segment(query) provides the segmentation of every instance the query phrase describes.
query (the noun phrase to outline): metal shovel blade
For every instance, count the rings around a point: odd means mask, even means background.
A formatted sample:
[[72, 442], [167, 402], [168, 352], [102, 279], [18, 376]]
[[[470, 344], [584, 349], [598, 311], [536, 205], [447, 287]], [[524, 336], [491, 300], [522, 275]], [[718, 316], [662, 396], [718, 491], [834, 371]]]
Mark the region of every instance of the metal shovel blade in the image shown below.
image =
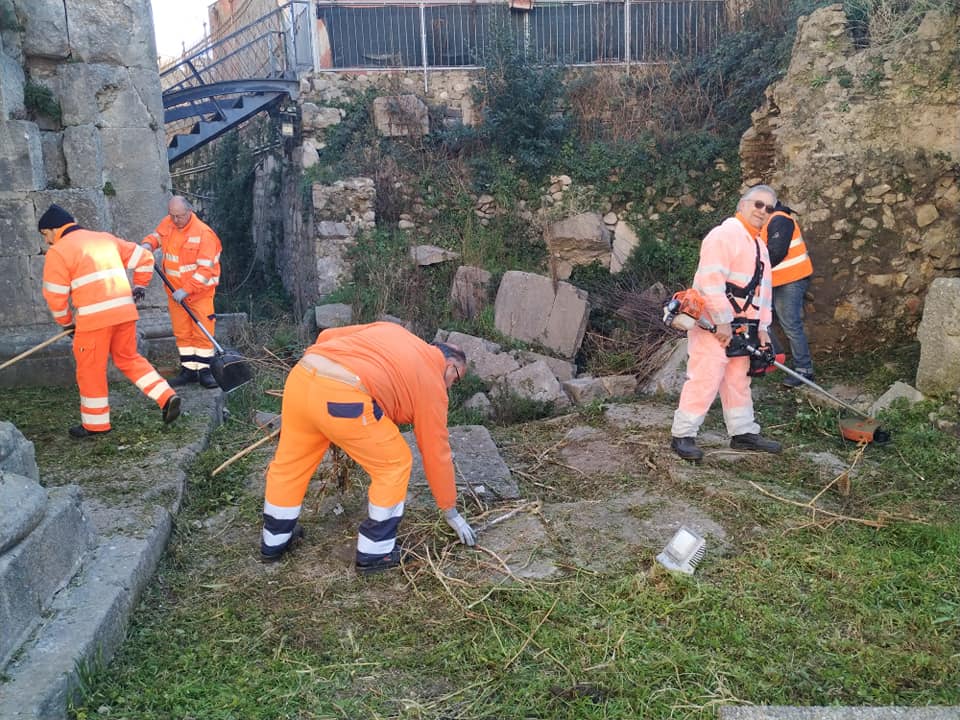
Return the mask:
[[244, 357], [231, 350], [223, 350], [223, 352], [216, 352], [211, 361], [211, 371], [220, 388], [225, 392], [229, 393], [250, 381], [252, 378], [249, 366]]

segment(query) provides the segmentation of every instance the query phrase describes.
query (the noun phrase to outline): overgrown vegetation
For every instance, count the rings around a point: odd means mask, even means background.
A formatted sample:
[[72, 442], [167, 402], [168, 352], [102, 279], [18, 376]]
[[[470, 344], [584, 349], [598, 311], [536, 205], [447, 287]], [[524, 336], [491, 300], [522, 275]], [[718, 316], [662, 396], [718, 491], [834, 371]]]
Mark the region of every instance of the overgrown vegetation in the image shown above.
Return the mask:
[[60, 124], [62, 117], [61, 106], [51, 90], [44, 85], [28, 79], [24, 86], [24, 105], [31, 119], [46, 118]]

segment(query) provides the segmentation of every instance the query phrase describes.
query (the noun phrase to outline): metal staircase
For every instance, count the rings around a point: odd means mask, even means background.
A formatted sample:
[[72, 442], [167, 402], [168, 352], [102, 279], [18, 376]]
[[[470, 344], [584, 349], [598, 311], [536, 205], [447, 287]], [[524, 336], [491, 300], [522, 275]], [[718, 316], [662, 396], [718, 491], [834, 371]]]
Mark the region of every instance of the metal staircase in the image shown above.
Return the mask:
[[207, 38], [174, 64], [161, 69], [160, 76], [170, 165], [261, 112], [268, 111], [289, 99], [296, 99], [299, 86], [298, 76], [301, 71], [312, 68], [312, 52], [310, 42], [311, 7], [307, 0], [292, 0], [251, 23], [217, 39]]

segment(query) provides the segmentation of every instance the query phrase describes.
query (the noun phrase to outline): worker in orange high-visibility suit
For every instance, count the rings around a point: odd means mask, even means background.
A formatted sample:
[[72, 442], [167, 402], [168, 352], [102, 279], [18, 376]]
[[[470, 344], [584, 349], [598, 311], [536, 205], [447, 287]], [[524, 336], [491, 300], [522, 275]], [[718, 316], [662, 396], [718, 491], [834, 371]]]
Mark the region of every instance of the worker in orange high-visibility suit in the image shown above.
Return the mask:
[[739, 200], [737, 214], [711, 230], [703, 240], [693, 286], [703, 297], [711, 320], [716, 326], [715, 334], [696, 326], [688, 331], [688, 353], [687, 376], [673, 420], [671, 447], [681, 458], [698, 461], [704, 456], [694, 439], [711, 405], [719, 393], [731, 448], [776, 453], [781, 451], [781, 443], [763, 437], [755, 420], [751, 393], [750, 360], [748, 356], [729, 357], [727, 349], [731, 342], [735, 321], [742, 325], [747, 321], [755, 321], [760, 345], [769, 346], [769, 327], [772, 320], [772, 300], [770, 263], [766, 247], [759, 239], [760, 231], [777, 201], [775, 192], [767, 185], [758, 185], [749, 189]]
[[[140, 246], [107, 233], [87, 230], [76, 224], [74, 218], [60, 206], [53, 203], [39, 219], [38, 228], [48, 245], [43, 272], [43, 294], [56, 322], [65, 327], [75, 326], [73, 348], [80, 399], [81, 425], [69, 428], [71, 437], [81, 438], [105, 434], [111, 430], [107, 375], [108, 358], [112, 358], [115, 366], [146, 395], [160, 406], [164, 423], [170, 423], [180, 415], [180, 399], [150, 363], [137, 352], [136, 322], [139, 316], [135, 303], [143, 298], [153, 272], [153, 257]], [[127, 270], [132, 270], [134, 285], [132, 292], [127, 276]]]
[[466, 357], [459, 348], [441, 343], [428, 344], [399, 325], [387, 321], [324, 330], [287, 377], [283, 395], [279, 446], [267, 470], [261, 550], [264, 560], [278, 559], [302, 534], [298, 521], [308, 483], [331, 443], [338, 445], [370, 475], [368, 517], [360, 524], [356, 554], [356, 570], [363, 575], [400, 565], [402, 553], [396, 542], [412, 464], [412, 454], [396, 424], [412, 423], [427, 479], [437, 505], [461, 542], [473, 546], [476, 534], [456, 509], [454, 470], [447, 429], [448, 389], [466, 373]]
[[180, 373], [169, 381], [175, 387], [197, 382], [206, 388], [216, 388], [218, 385], [210, 369], [210, 362], [214, 355], [213, 343], [192, 320], [180, 303], [186, 303], [210, 334], [215, 335], [214, 297], [220, 278], [221, 243], [216, 233], [196, 216], [189, 202], [183, 196], [175, 196], [168, 202], [168, 215], [160, 222], [155, 231], [143, 239], [142, 246], [152, 252], [159, 250], [155, 256], [165, 275], [175, 290], [167, 288], [168, 306], [181, 366]]
[[[795, 372], [810, 380], [814, 378], [813, 362], [804, 326], [804, 309], [805, 297], [814, 269], [799, 225], [792, 215], [793, 211], [778, 201], [774, 211], [762, 229], [761, 239], [767, 246], [770, 257], [772, 276], [774, 315], [789, 343]], [[805, 384], [794, 376], [787, 375], [781, 384], [792, 388]]]

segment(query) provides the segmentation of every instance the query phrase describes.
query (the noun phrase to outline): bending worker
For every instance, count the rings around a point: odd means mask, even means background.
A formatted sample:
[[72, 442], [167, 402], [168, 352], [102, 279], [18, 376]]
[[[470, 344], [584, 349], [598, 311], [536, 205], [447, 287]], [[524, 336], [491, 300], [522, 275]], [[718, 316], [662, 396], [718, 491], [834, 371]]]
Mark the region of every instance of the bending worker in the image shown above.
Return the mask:
[[[111, 429], [107, 374], [108, 357], [112, 359], [116, 367], [146, 395], [161, 407], [163, 423], [170, 423], [180, 415], [180, 399], [150, 363], [137, 352], [136, 322], [139, 316], [134, 302], [142, 300], [153, 273], [153, 256], [137, 245], [104, 232], [95, 232], [80, 227], [66, 210], [53, 203], [39, 219], [38, 228], [49, 248], [46, 253], [43, 274], [43, 295], [57, 323], [68, 328], [74, 325], [74, 315], [68, 302], [72, 300], [76, 318], [73, 348], [80, 399], [81, 425], [69, 428], [69, 434], [77, 439], [109, 433]], [[134, 285], [132, 292], [126, 270], [132, 270]]]
[[[814, 270], [799, 225], [792, 216], [793, 211], [778, 201], [772, 214], [763, 228], [761, 238], [767, 246], [772, 269], [773, 305], [776, 319], [789, 343], [795, 372], [812, 381], [814, 375], [812, 359], [804, 327], [804, 299]], [[788, 374], [781, 383], [788, 387], [797, 387], [803, 384], [800, 380]]]
[[174, 290], [167, 289], [168, 306], [182, 370], [169, 383], [175, 387], [197, 382], [206, 388], [216, 388], [218, 385], [210, 369], [210, 363], [215, 354], [213, 344], [180, 305], [181, 301], [189, 306], [210, 334], [214, 334], [214, 296], [220, 277], [221, 242], [215, 232], [195, 215], [189, 202], [183, 196], [175, 196], [168, 202], [168, 215], [160, 222], [155, 231], [143, 239], [142, 246], [151, 251], [162, 250], [155, 255]]
[[696, 436], [718, 392], [732, 449], [777, 453], [781, 451], [780, 443], [763, 437], [755, 420], [751, 393], [750, 360], [748, 353], [735, 350], [738, 345], [731, 345], [734, 331], [750, 333], [750, 340], [757, 347], [770, 345], [769, 328], [772, 318], [770, 264], [766, 246], [757, 238], [777, 200], [775, 192], [765, 184], [751, 187], [741, 198], [736, 215], [711, 230], [703, 240], [693, 286], [704, 298], [709, 315], [716, 327], [715, 334], [696, 326], [688, 331], [687, 377], [673, 421], [671, 447], [681, 458], [697, 461], [703, 458], [703, 452], [696, 444]]
[[261, 548], [264, 560], [279, 559], [302, 533], [298, 521], [309, 480], [332, 442], [341, 448], [370, 475], [368, 517], [360, 524], [356, 554], [356, 569], [361, 575], [394, 567], [401, 563], [401, 550], [396, 544], [412, 463], [412, 454], [396, 424], [412, 423], [430, 489], [445, 518], [463, 544], [475, 545], [475, 533], [456, 509], [454, 470], [447, 429], [448, 389], [466, 372], [466, 357], [460, 349], [441, 343], [428, 344], [396, 323], [380, 322], [324, 330], [289, 374], [284, 387], [279, 445], [267, 470]]

